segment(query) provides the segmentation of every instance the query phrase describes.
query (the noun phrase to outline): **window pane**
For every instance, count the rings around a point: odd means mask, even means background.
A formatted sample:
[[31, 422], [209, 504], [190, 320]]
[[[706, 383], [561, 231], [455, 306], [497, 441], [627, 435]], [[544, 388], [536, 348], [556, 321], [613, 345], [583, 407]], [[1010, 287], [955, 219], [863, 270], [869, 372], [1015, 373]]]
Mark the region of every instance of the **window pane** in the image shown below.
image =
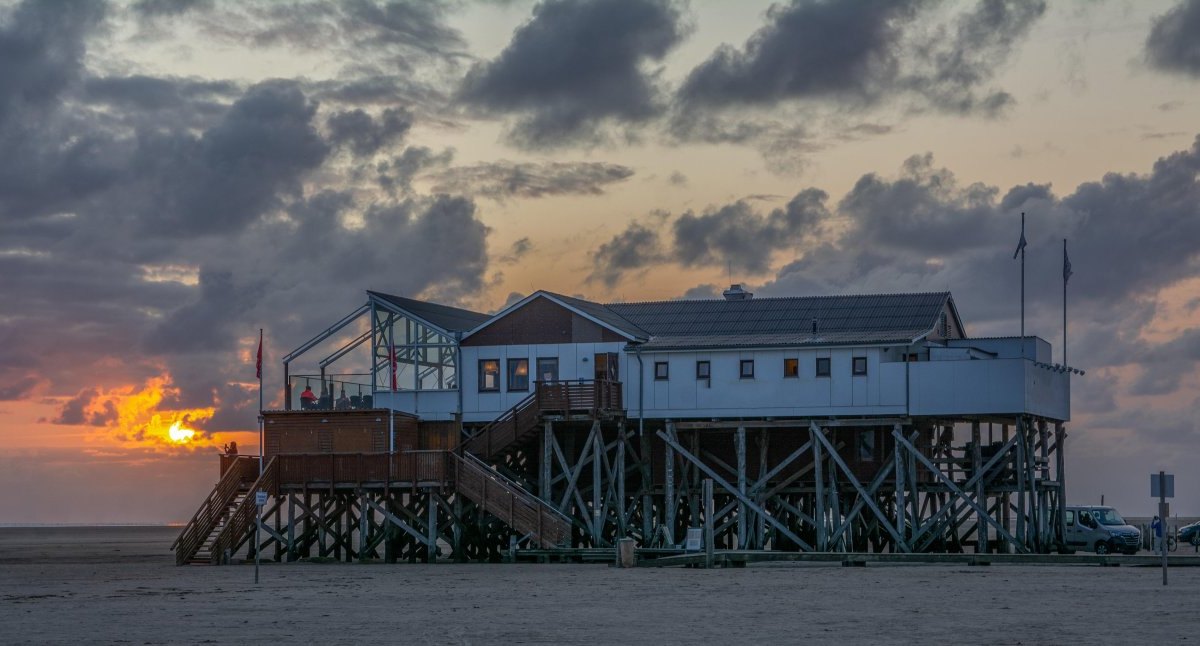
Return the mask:
[[743, 378], [752, 378], [754, 375], [754, 360], [741, 360], [740, 376]]
[[798, 359], [792, 358], [784, 359], [784, 377], [798, 377]]
[[827, 358], [816, 358], [816, 377], [828, 377], [831, 373], [831, 359], [826, 357]]
[[664, 380], [668, 379], [669, 364], [666, 362], [655, 362], [655, 380]]
[[517, 359], [508, 359], [508, 367], [507, 382], [509, 391], [527, 391], [529, 378], [529, 364], [528, 359], [522, 358]]
[[541, 381], [556, 381], [559, 379], [558, 362], [558, 358], [540, 358], [537, 360], [538, 372], [537, 378]]
[[697, 361], [696, 368], [696, 375], [697, 379], [709, 379], [711, 375], [710, 361], [704, 360], [706, 361]]
[[854, 357], [852, 370], [854, 375], [863, 375], [867, 374], [867, 359], [864, 357]]
[[496, 359], [488, 359], [479, 361], [479, 390], [484, 391], [499, 390], [499, 361]]

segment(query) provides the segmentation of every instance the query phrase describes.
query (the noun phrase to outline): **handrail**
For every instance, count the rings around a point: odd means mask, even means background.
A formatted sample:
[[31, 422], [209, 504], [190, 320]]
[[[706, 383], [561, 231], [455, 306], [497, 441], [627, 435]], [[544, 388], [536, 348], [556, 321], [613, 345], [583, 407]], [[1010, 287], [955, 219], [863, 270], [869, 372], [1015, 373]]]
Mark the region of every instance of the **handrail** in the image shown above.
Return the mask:
[[[228, 521], [217, 535], [213, 542], [210, 558], [215, 562], [219, 560], [226, 550], [233, 547], [248, 528], [252, 520], [256, 517], [257, 505], [254, 495], [247, 495], [231, 515]], [[276, 494], [277, 457], [272, 457], [260, 476], [250, 487], [251, 494], [261, 489]], [[255, 545], [256, 551], [259, 546]]]
[[455, 467], [455, 491], [475, 501], [482, 509], [495, 516], [518, 533], [532, 535], [544, 548], [561, 544], [568, 539], [571, 525], [571, 520], [545, 501], [531, 494], [470, 455], [466, 457], [450, 453]]
[[567, 522], [571, 522], [571, 518], [552, 505], [538, 497], [530, 493], [519, 483], [509, 478], [493, 468], [482, 460], [472, 455], [465, 455], [464, 458], [469, 461], [475, 463], [474, 466], [485, 471], [486, 476], [498, 481], [522, 495], [535, 499], [553, 513], [559, 516]]
[[559, 411], [566, 414], [576, 411], [585, 411], [594, 416], [602, 412], [618, 409], [621, 404], [620, 382], [604, 380], [535, 381], [535, 391], [462, 442], [460, 446], [463, 453], [469, 452], [488, 458], [519, 440], [530, 431], [547, 411]]
[[226, 471], [192, 518], [172, 544], [170, 550], [177, 550], [177, 561], [181, 563], [190, 558], [226, 512], [229, 505], [235, 498], [247, 474], [248, 468], [256, 466], [256, 459], [250, 456], [239, 456], [231, 467]]

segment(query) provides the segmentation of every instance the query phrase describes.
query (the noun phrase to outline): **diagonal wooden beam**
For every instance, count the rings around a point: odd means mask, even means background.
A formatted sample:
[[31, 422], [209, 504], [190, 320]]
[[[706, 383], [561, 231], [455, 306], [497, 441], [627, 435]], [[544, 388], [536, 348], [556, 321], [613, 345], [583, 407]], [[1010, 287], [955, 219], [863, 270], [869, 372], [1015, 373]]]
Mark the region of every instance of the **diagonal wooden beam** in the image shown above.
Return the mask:
[[691, 463], [698, 469], [708, 475], [716, 483], [728, 491], [735, 497], [752, 510], [763, 515], [765, 520], [794, 542], [809, 551], [813, 551], [812, 546], [800, 538], [782, 523], [770, 515], [755, 502], [732, 486], [714, 471], [681, 445], [660, 430], [657, 435], [673, 447], [675, 451]]
[[[810, 423], [810, 428], [817, 439], [828, 451], [830, 457], [837, 465], [859, 495], [861, 501], [865, 503], [874, 513], [883, 527], [892, 537], [898, 545], [902, 546], [904, 551], [909, 551], [907, 546], [895, 528], [864, 488], [826, 437], [823, 429], [814, 423]], [[834, 534], [840, 534], [843, 532], [839, 531]]]
[[418, 531], [386, 508], [370, 498], [365, 498], [366, 501], [370, 507], [379, 513], [387, 520], [416, 539], [419, 542], [427, 546], [433, 547], [424, 533]]
[[[969, 489], [975, 486], [977, 481], [986, 477], [989, 473], [1007, 454], [1018, 441], [1019, 436], [1013, 436], [992, 456], [986, 464], [965, 483], [964, 488]], [[940, 518], [950, 511], [957, 503], [945, 505], [932, 517], [918, 527], [912, 538], [913, 545], [926, 533], [936, 525]], [[988, 481], [997, 474], [992, 474]]]

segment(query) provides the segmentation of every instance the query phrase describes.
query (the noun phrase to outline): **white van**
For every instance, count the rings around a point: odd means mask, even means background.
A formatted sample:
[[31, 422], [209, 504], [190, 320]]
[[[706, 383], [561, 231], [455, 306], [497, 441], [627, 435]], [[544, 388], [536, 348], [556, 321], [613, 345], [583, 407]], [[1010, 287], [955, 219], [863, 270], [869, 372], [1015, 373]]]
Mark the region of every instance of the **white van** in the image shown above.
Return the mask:
[[1064, 537], [1065, 541], [1065, 551], [1070, 553], [1076, 550], [1093, 551], [1098, 554], [1108, 554], [1114, 552], [1122, 552], [1126, 554], [1134, 554], [1139, 550], [1141, 542], [1141, 533], [1139, 529], [1128, 524], [1114, 508], [1102, 506], [1072, 506], [1065, 509], [1066, 532]]

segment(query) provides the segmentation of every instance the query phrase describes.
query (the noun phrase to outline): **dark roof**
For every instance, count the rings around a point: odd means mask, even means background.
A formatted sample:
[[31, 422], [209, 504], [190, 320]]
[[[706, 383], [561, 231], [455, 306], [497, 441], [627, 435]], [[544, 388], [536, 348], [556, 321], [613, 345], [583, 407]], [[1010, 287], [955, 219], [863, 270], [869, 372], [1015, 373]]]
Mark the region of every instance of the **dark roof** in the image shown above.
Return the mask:
[[650, 334], [608, 306], [585, 300], [544, 291], [545, 294], [561, 301], [569, 306], [587, 314], [608, 326], [623, 332], [629, 336], [643, 340], [649, 338]]
[[[637, 303], [615, 303], [604, 306], [648, 333], [653, 339], [643, 347], [673, 348], [787, 345], [887, 343], [912, 340], [932, 330], [950, 296], [949, 292], [934, 293], [770, 298], [756, 298], [735, 301], [719, 300], [683, 300]], [[812, 321], [817, 318], [817, 335], [812, 335]]]
[[370, 296], [392, 305], [448, 332], [465, 332], [474, 328], [490, 319], [490, 315], [413, 299], [367, 290]]

